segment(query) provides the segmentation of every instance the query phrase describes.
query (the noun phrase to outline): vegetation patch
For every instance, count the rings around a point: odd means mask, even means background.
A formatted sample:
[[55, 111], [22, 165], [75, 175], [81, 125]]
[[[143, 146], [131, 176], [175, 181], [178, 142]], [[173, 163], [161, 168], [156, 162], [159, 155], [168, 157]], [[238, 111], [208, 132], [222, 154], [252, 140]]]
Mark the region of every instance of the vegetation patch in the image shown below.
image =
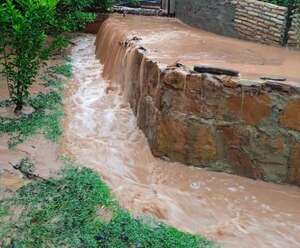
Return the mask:
[[52, 67], [49, 69], [51, 73], [52, 72], [60, 75], [66, 76], [64, 77], [70, 78], [72, 75], [72, 65], [70, 63], [66, 63], [62, 65], [59, 65]]
[[[62, 133], [61, 120], [63, 116], [62, 97], [64, 86], [62, 80], [48, 77], [45, 77], [45, 81], [44, 86], [49, 87], [51, 90], [47, 93], [41, 93], [31, 96], [25, 103], [35, 109], [33, 113], [27, 115], [23, 114], [18, 118], [8, 118], [0, 117], [0, 135], [6, 133], [10, 134], [9, 147], [12, 148], [25, 141], [29, 137], [36, 134], [44, 134], [47, 139], [56, 142]], [[67, 63], [67, 64], [54, 67], [50, 69], [54, 73], [63, 75], [69, 78], [72, 74], [72, 69], [71, 64]], [[6, 107], [14, 104], [9, 100], [5, 100], [0, 102], [0, 107]]]
[[8, 107], [13, 105], [13, 102], [11, 100], [7, 99], [3, 100], [1, 100], [0, 103], [0, 108]]
[[[146, 224], [140, 219], [135, 218], [126, 211], [120, 208], [117, 203], [112, 197], [108, 187], [102, 182], [97, 173], [87, 168], [74, 167], [69, 163], [58, 178], [53, 178], [46, 180], [38, 180], [24, 186], [16, 192], [12, 198], [0, 201], [0, 238], [3, 248], [14, 247], [21, 248], [76, 247], [100, 247], [115, 248], [142, 247], [149, 248], [190, 247], [215, 247], [213, 243], [201, 237], [184, 233], [160, 223], [153, 225]], [[104, 209], [111, 212], [111, 217], [108, 221], [99, 214], [99, 209]], [[13, 209], [23, 209], [17, 216]]]
[[[9, 142], [9, 147], [12, 148], [19, 144], [23, 142], [30, 136], [40, 133], [44, 134], [46, 138], [56, 142], [62, 131], [60, 121], [63, 115], [61, 103], [61, 96], [55, 92], [51, 92], [46, 94], [41, 93], [34, 97], [30, 99], [30, 101], [35, 109], [35, 112], [28, 115], [24, 115], [18, 119], [14, 119], [4, 118], [0, 117], [0, 134], [7, 133], [11, 135]], [[47, 105], [48, 102], [51, 105]]]

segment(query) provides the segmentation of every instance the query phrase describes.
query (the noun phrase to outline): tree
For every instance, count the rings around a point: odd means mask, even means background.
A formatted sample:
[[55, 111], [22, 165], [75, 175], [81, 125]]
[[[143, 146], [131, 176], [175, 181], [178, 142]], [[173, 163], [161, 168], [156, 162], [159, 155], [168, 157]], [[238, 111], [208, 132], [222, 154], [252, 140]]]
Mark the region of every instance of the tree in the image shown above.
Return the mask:
[[20, 113], [25, 102], [29, 95], [29, 88], [33, 82], [37, 74], [43, 60], [47, 60], [49, 53], [49, 47], [46, 42], [47, 38], [47, 32], [54, 19], [57, 0], [16, 0], [18, 1], [7, 0], [0, 8], [0, 53], [3, 54], [3, 58], [1, 62], [3, 66], [3, 72], [7, 78], [10, 97], [15, 104], [15, 113]]
[[[65, 32], [74, 31], [82, 28], [89, 22], [94, 20], [96, 14], [85, 11], [91, 9], [99, 9], [105, 11], [118, 1], [116, 0], [22, 0], [0, 0], [0, 65], [2, 64], [2, 73], [6, 76], [8, 84], [10, 98], [15, 104], [15, 113], [20, 113], [29, 95], [29, 89], [36, 77], [43, 61], [48, 59], [48, 56], [54, 51], [67, 44], [62, 34]], [[49, 35], [53, 38], [51, 43], [48, 38]]]

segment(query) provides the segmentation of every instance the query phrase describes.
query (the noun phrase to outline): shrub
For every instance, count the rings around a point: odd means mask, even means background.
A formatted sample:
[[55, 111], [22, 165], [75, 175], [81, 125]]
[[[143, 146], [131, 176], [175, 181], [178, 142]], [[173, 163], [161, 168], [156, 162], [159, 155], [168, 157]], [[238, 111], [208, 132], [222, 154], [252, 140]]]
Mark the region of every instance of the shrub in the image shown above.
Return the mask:
[[300, 0], [263, 0], [266, 2], [272, 3], [278, 5], [289, 7], [290, 6], [296, 6], [300, 4]]
[[[82, 1], [74, 0], [60, 0], [58, 3], [57, 7], [56, 16], [56, 24], [54, 27], [56, 32], [74, 31], [80, 29], [84, 26], [89, 22], [93, 21], [95, 18], [95, 14], [86, 12], [83, 10], [87, 9], [93, 4], [94, 0], [80, 0]], [[103, 2], [107, 2], [105, 1], [100, 1]]]
[[[43, 60], [46, 60], [51, 53], [67, 44], [66, 39], [61, 35], [63, 32], [74, 31], [80, 29], [88, 23], [94, 20], [96, 14], [87, 12], [86, 10], [95, 8], [103, 10], [106, 10], [119, 1], [117, 0], [15, 0], [0, 0], [0, 54], [3, 54], [0, 58], [0, 65], [3, 65], [2, 73], [4, 73], [7, 79], [10, 97], [11, 101], [15, 103], [15, 113], [20, 113], [25, 102], [29, 95], [29, 88], [35, 79]], [[48, 34], [54, 36], [50, 44], [47, 40]], [[133, 2], [138, 0], [129, 0]]]
[[49, 47], [46, 43], [47, 36], [46, 32], [51, 23], [54, 19], [55, 11], [57, 0], [20, 0], [16, 1], [8, 0], [0, 6], [0, 51], [3, 55], [3, 60], [0, 61], [3, 65], [3, 72], [7, 78], [10, 97], [15, 104], [15, 112], [18, 113], [22, 110], [23, 105], [29, 94], [29, 88], [33, 82], [38, 72], [42, 61], [47, 59], [49, 54]]
[[[79, 29], [87, 23], [91, 21], [95, 18], [95, 14], [83, 12], [83, 10], [91, 5], [94, 0], [84, 0], [80, 1], [76, 0], [0, 0], [0, 55], [1, 53], [0, 62], [3, 66], [2, 73], [6, 76], [9, 90], [10, 99], [15, 105], [15, 113], [20, 113], [25, 102], [29, 95], [29, 89], [36, 77], [40, 67], [43, 61], [48, 59], [48, 56], [54, 51], [66, 45], [66, 39], [60, 34], [67, 31], [73, 31]], [[48, 38], [49, 34], [55, 36], [51, 43]]]

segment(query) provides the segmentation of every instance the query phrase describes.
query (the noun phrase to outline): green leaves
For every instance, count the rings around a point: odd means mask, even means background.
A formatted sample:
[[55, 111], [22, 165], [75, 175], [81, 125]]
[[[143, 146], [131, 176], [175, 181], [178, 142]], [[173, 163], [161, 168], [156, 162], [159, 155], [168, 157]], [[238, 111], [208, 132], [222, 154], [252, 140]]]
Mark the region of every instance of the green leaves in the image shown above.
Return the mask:
[[72, 65], [68, 63], [62, 65], [58, 65], [50, 68], [50, 71], [57, 74], [62, 75], [68, 78], [70, 78], [72, 75]]
[[[62, 81], [51, 78], [45, 78], [46, 82], [44, 86], [52, 89], [47, 93], [40, 93], [36, 95], [29, 97], [26, 103], [34, 108], [35, 111], [29, 115], [24, 115], [17, 119], [0, 118], [0, 134], [7, 133], [11, 135], [9, 142], [9, 147], [13, 148], [17, 145], [23, 142], [29, 137], [38, 133], [44, 134], [45, 137], [52, 141], [56, 142], [62, 133], [61, 120], [63, 115], [62, 104], [62, 93], [64, 86]], [[11, 100], [0, 101], [0, 107], [12, 106]], [[69, 64], [67, 64], [69, 70], [68, 72], [72, 71]], [[64, 68], [64, 64], [61, 67], [57, 66], [57, 68]]]
[[267, 2], [283, 6], [296, 6], [298, 5], [299, 7], [300, 1], [298, 0], [265, 0], [263, 1]]
[[46, 33], [49, 26], [49, 21], [54, 18], [56, 3], [57, 5], [57, 0], [17, 0], [13, 2], [12, 0], [7, 0], [1, 7], [0, 13], [2, 13], [0, 21], [0, 30], [2, 35], [0, 37], [0, 53], [4, 53], [5, 60], [0, 62], [3, 64], [3, 72], [6, 76], [8, 80], [8, 87], [10, 91], [10, 96], [12, 100], [16, 105], [16, 109], [20, 110], [29, 95], [29, 87], [33, 82], [39, 70], [42, 61], [45, 57], [45, 50], [47, 49], [46, 42]]

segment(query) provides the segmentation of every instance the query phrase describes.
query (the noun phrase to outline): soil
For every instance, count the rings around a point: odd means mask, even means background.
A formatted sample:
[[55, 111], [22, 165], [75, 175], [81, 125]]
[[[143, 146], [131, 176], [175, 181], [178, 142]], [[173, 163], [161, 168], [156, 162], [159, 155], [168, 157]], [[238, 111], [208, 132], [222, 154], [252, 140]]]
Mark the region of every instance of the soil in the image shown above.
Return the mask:
[[[59, 158], [59, 144], [56, 144], [45, 139], [44, 136], [40, 135], [35, 136], [13, 149], [8, 148], [9, 135], [0, 135], [0, 189], [1, 187], [0, 198], [4, 196], [2, 191], [15, 191], [26, 182], [21, 173], [12, 167], [23, 159], [28, 157], [35, 165], [35, 173], [44, 178], [47, 178], [55, 174], [63, 165], [63, 164]], [[43, 85], [43, 77], [47, 69], [47, 68], [60, 64], [64, 61], [62, 57], [55, 57], [47, 62], [47, 65], [41, 69], [37, 79], [31, 87], [29, 92], [32, 94], [37, 94], [41, 92], [46, 93], [50, 90]], [[6, 78], [0, 75], [0, 101], [5, 100], [9, 98], [9, 95]], [[14, 112], [14, 106], [0, 108], [0, 117], [9, 118], [20, 118]], [[33, 110], [30, 106], [26, 106], [22, 110], [23, 114], [30, 114]]]

